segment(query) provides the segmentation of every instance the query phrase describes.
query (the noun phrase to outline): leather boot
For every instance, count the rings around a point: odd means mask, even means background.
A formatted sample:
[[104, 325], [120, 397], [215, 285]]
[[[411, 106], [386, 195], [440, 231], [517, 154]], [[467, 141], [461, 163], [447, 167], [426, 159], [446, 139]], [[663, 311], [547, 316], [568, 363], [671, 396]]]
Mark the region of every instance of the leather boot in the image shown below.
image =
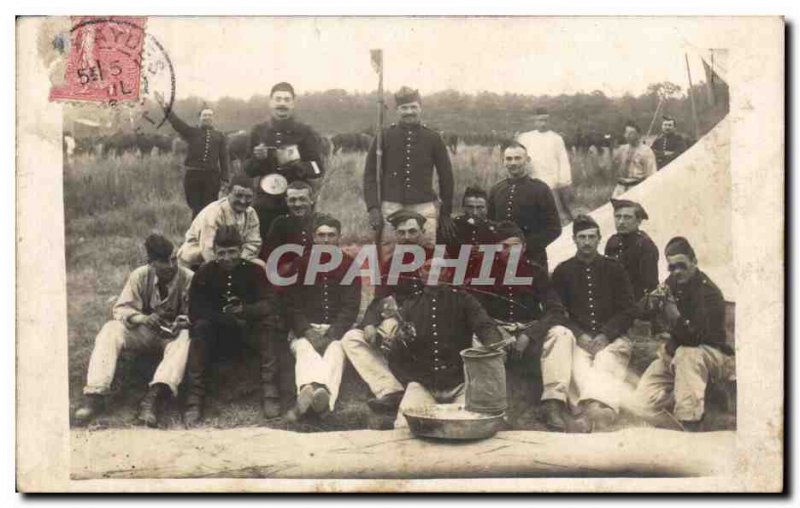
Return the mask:
[[376, 398], [371, 399], [367, 401], [368, 407], [373, 411], [384, 414], [389, 414], [397, 411], [404, 395], [404, 391], [398, 391]]
[[540, 418], [550, 431], [564, 432], [567, 430], [566, 413], [566, 404], [562, 401], [554, 399], [547, 399], [542, 402], [540, 409]]
[[610, 430], [616, 419], [616, 413], [608, 406], [596, 400], [591, 400], [584, 404], [583, 415], [590, 425], [591, 432], [605, 432]]
[[138, 417], [139, 421], [149, 427], [154, 428], [158, 426], [161, 407], [169, 389], [164, 383], [157, 383], [149, 387], [150, 388], [141, 403]]
[[187, 397], [186, 406], [184, 413], [184, 422], [185, 426], [190, 428], [198, 425], [202, 420], [202, 403], [203, 405], [202, 397], [195, 394], [192, 394]]
[[100, 413], [101, 413], [104, 407], [104, 399], [102, 395], [96, 394], [86, 394], [84, 397], [84, 403], [80, 408], [76, 410], [74, 417], [78, 425], [85, 425]]

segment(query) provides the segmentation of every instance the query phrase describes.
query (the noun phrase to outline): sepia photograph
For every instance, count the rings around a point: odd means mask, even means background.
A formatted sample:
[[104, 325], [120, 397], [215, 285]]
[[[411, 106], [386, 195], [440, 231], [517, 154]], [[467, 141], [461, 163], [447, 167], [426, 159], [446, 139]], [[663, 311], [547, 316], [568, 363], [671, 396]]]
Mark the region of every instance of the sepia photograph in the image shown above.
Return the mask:
[[[17, 18], [17, 258], [17, 399], [18, 483], [24, 491], [293, 492], [781, 491], [783, 483], [783, 18], [289, 17], [62, 16]], [[42, 248], [53, 257], [43, 268], [22, 260]], [[47, 196], [48, 206], [35, 210], [24, 197]], [[58, 450], [44, 467], [34, 457], [47, 448]], [[47, 426], [47, 440], [30, 437], [35, 426]], [[52, 231], [46, 240], [29, 238], [42, 227]]]

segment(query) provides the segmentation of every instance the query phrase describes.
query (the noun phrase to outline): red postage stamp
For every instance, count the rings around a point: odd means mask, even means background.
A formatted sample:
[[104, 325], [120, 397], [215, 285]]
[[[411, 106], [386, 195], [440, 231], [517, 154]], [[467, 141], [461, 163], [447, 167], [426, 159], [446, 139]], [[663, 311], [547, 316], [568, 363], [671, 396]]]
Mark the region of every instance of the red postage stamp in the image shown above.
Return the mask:
[[74, 24], [70, 36], [70, 49], [63, 83], [52, 86], [49, 97], [50, 100], [72, 100], [102, 102], [106, 103], [138, 100], [140, 95], [142, 51], [144, 46], [146, 17], [106, 17], [88, 16], [74, 18]]

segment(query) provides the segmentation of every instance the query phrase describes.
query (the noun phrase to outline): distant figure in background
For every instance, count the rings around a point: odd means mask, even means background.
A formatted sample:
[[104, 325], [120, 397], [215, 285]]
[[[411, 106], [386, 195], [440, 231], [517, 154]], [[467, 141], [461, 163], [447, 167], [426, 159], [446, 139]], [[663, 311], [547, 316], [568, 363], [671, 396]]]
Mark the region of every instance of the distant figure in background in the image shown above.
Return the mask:
[[613, 163], [614, 171], [617, 178], [617, 184], [611, 197], [617, 198], [656, 172], [656, 160], [653, 151], [642, 140], [640, 128], [633, 121], [625, 124], [625, 132], [624, 136], [627, 143], [619, 147], [614, 154]]
[[642, 221], [649, 218], [643, 207], [638, 203], [628, 200], [611, 199], [614, 210], [615, 224], [617, 232], [608, 239], [605, 248], [605, 255], [620, 262], [627, 272], [633, 288], [634, 301], [639, 301], [659, 285], [658, 270], [659, 251], [656, 245], [645, 232], [639, 229]]
[[517, 141], [525, 147], [531, 160], [533, 171], [533, 176], [541, 180], [549, 186], [553, 193], [556, 206], [559, 213], [559, 217], [568, 222], [572, 219], [571, 213], [568, 207], [569, 189], [572, 183], [572, 173], [568, 155], [563, 138], [549, 128], [549, 112], [544, 108], [539, 107], [535, 111], [533, 117], [533, 124], [534, 130], [522, 133], [517, 137]]
[[294, 119], [295, 101], [295, 91], [291, 84], [282, 82], [273, 86], [270, 92], [270, 119], [253, 127], [250, 134], [250, 154], [244, 165], [244, 170], [247, 175], [260, 178], [254, 205], [259, 217], [262, 238], [266, 238], [274, 219], [288, 211], [286, 203], [286, 190], [289, 182], [300, 180], [311, 183], [320, 182], [324, 172], [319, 135], [309, 126]]
[[664, 115], [661, 126], [662, 132], [654, 141], [651, 146], [656, 158], [657, 168], [659, 170], [683, 153], [688, 147], [687, 141], [682, 135], [675, 131], [676, 125], [676, 121], [672, 116]]
[[675, 237], [669, 241], [665, 249], [670, 274], [665, 283], [665, 300], [661, 310], [668, 324], [668, 332], [666, 340], [659, 349], [657, 357], [642, 375], [635, 393], [635, 408], [644, 418], [652, 417], [657, 422], [658, 412], [669, 410], [687, 431], [700, 431], [705, 410], [705, 396], [708, 383], [735, 380], [734, 350], [726, 343], [725, 316], [725, 305], [722, 293], [709, 277], [698, 268], [697, 259], [693, 248], [684, 237]]
[[[214, 128], [214, 111], [209, 108], [203, 108], [199, 114], [199, 124], [195, 126], [190, 126], [176, 115], [173, 109], [169, 110], [167, 119], [174, 129], [188, 145], [187, 154], [184, 163], [184, 187], [187, 203], [192, 211], [192, 219], [196, 217], [205, 206], [218, 199], [226, 191], [230, 176], [229, 167], [229, 158], [225, 134]], [[164, 97], [157, 91], [155, 97], [161, 107], [165, 108]]]
[[525, 251], [528, 258], [547, 270], [548, 266], [546, 247], [561, 235], [561, 225], [553, 194], [547, 184], [539, 179], [528, 176], [530, 159], [525, 148], [521, 143], [511, 142], [503, 152], [503, 163], [508, 172], [509, 177], [497, 183], [490, 191], [488, 203], [488, 218], [493, 221], [512, 221], [520, 227], [525, 235], [526, 247]]
[[223, 226], [235, 226], [243, 240], [241, 258], [265, 265], [258, 257], [262, 244], [258, 217], [251, 205], [254, 197], [251, 178], [237, 175], [231, 182], [227, 196], [206, 206], [194, 219], [186, 233], [184, 243], [178, 251], [178, 260], [181, 265], [195, 270], [202, 264], [215, 259], [214, 240], [217, 230]]
[[155, 349], [163, 351], [163, 357], [150, 383], [150, 387], [141, 405], [138, 421], [152, 427], [158, 426], [159, 409], [164, 398], [171, 394], [176, 396], [185, 371], [189, 346], [188, 301], [192, 272], [176, 265], [174, 245], [162, 235], [152, 234], [145, 241], [148, 263], [132, 271], [121, 293], [113, 307], [113, 319], [105, 324], [96, 337], [88, 368], [86, 384], [83, 390], [85, 397], [84, 405], [75, 412], [77, 423], [87, 423], [103, 409], [104, 398], [108, 393], [114, 378], [117, 363], [121, 350], [144, 351]]
[[[453, 227], [451, 216], [453, 203], [454, 181], [450, 157], [441, 135], [421, 123], [421, 99], [418, 91], [403, 86], [394, 96], [400, 121], [385, 129], [382, 139], [383, 147], [382, 168], [376, 168], [376, 141], [372, 142], [366, 158], [364, 174], [364, 197], [368, 210], [371, 227], [377, 231], [383, 227], [384, 259], [393, 236], [386, 218], [399, 210], [409, 210], [420, 214], [426, 218], [425, 241], [429, 244], [434, 244], [439, 230], [446, 232], [445, 237], [452, 237]], [[433, 177], [434, 167], [438, 176], [440, 197], [433, 190]], [[381, 172], [381, 189], [377, 188], [377, 171]], [[438, 197], [442, 201], [438, 211], [436, 204]]]

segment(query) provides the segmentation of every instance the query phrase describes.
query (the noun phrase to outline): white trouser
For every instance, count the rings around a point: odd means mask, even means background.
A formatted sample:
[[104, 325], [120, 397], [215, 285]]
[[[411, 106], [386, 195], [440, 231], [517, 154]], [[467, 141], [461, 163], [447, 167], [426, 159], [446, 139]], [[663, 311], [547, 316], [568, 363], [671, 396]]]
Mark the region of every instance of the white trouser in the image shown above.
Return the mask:
[[704, 402], [707, 384], [735, 379], [735, 359], [712, 346], [701, 345], [696, 347], [678, 347], [673, 357], [661, 354], [648, 366], [640, 380], [634, 395], [634, 403], [637, 410], [645, 412], [653, 412], [672, 409], [674, 415], [678, 420], [692, 422], [701, 420], [704, 413]]
[[381, 211], [384, 218], [384, 227], [382, 237], [382, 242], [384, 246], [393, 246], [395, 242], [394, 227], [386, 220], [391, 214], [400, 210], [408, 210], [418, 213], [426, 218], [423, 228], [424, 245], [433, 246], [436, 241], [436, 233], [438, 221], [438, 210], [435, 202], [422, 203], [416, 204], [405, 204], [394, 202], [384, 201], [381, 205]]
[[366, 342], [363, 330], [357, 329], [352, 329], [345, 334], [341, 342], [344, 351], [348, 359], [359, 375], [366, 383], [375, 397], [379, 398], [392, 393], [403, 391], [403, 386], [392, 373], [385, 358], [374, 348]]
[[178, 387], [183, 378], [187, 361], [190, 342], [189, 330], [181, 330], [176, 339], [163, 339], [158, 333], [143, 325], [128, 329], [121, 321], [114, 320], [106, 323], [96, 337], [88, 368], [87, 381], [83, 394], [104, 394], [108, 392], [113, 380], [119, 355], [123, 349], [138, 351], [153, 349], [163, 350], [163, 356], [149, 385], [163, 383], [170, 387], [175, 396], [178, 392]]
[[[323, 355], [319, 354], [307, 339], [301, 338], [291, 338], [290, 349], [295, 358], [295, 372], [296, 386], [298, 390], [308, 384], [317, 383], [325, 386], [330, 393], [329, 408], [333, 411], [339, 392], [344, 366], [345, 357], [340, 340], [334, 340], [328, 345]], [[331, 326], [326, 324], [312, 324], [311, 326], [323, 333]]]
[[463, 382], [453, 389], [444, 391], [434, 390], [429, 390], [421, 384], [416, 382], [410, 382], [407, 386], [399, 407], [396, 419], [394, 423], [394, 428], [408, 428], [408, 423], [404, 415], [404, 411], [409, 409], [432, 406], [438, 403], [452, 403], [464, 406], [466, 394]]
[[544, 389], [541, 400], [556, 399], [576, 405], [583, 401], [591, 399], [601, 402], [618, 412], [621, 400], [626, 390], [624, 382], [632, 350], [632, 345], [627, 337], [620, 336], [593, 357], [590, 353], [579, 347], [572, 332], [564, 326], [554, 326], [548, 332], [543, 347], [541, 362]]

